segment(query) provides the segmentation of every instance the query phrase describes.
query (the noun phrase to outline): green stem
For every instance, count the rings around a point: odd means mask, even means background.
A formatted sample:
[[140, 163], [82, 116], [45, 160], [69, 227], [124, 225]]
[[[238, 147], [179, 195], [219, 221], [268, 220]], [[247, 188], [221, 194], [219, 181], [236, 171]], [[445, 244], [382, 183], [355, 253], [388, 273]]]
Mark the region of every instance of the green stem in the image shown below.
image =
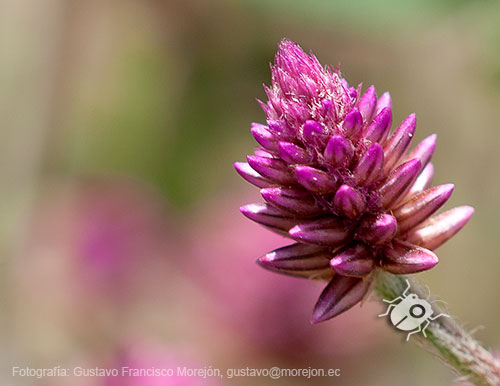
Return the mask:
[[[462, 376], [464, 380], [477, 385], [500, 385], [500, 362], [468, 333], [451, 317], [440, 317], [430, 322], [426, 330], [427, 339], [422, 333], [412, 335], [410, 340], [414, 341], [440, 359], [458, 375]], [[421, 298], [426, 299], [426, 292], [420, 284], [404, 276], [394, 275], [382, 271], [377, 274], [374, 286], [376, 294], [382, 299], [392, 300], [401, 295], [407, 286], [406, 280], [409, 280], [411, 288], [408, 292], [416, 294]], [[443, 311], [434, 302], [433, 306], [433, 314], [437, 315]]]

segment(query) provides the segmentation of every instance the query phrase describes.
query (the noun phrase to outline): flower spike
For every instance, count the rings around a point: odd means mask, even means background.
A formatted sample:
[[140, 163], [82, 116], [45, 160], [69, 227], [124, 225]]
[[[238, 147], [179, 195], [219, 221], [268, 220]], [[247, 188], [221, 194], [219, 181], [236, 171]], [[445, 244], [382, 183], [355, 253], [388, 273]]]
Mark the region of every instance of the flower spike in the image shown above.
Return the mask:
[[312, 321], [316, 323], [334, 317], [358, 303], [369, 290], [373, 270], [385, 270], [394, 274], [410, 274], [430, 269], [439, 262], [434, 250], [458, 232], [467, 222], [474, 211], [470, 206], [459, 207], [440, 214], [435, 214], [450, 198], [453, 188], [452, 184], [429, 187], [435, 171], [430, 161], [436, 146], [436, 135], [430, 135], [409, 151], [416, 127], [416, 114], [411, 114], [390, 133], [393, 115], [391, 96], [387, 91], [378, 97], [374, 86], [370, 86], [362, 94], [361, 87], [351, 87], [338, 70], [323, 67], [313, 54], [307, 54], [295, 43], [285, 38], [280, 44], [271, 69], [271, 85], [264, 88], [269, 101], [260, 103], [266, 115], [266, 124], [252, 124], [251, 132], [259, 145], [254, 155], [247, 156], [248, 163], [235, 162], [235, 169], [244, 179], [260, 188], [265, 204], [250, 204], [241, 208], [241, 212], [250, 219], [295, 241], [292, 245], [275, 250], [258, 259], [258, 264], [271, 271], [289, 275], [329, 281], [314, 309]]

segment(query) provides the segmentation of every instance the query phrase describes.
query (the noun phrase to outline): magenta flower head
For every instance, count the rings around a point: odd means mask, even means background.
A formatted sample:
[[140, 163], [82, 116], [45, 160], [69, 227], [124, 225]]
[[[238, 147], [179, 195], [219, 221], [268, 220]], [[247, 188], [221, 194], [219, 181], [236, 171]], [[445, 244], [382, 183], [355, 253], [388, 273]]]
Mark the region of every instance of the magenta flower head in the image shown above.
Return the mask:
[[373, 271], [380, 268], [394, 274], [410, 274], [430, 269], [439, 262], [434, 250], [454, 235], [466, 224], [473, 212], [473, 208], [464, 206], [433, 216], [449, 199], [454, 187], [450, 184], [429, 188], [434, 173], [430, 160], [435, 148], [436, 135], [429, 136], [409, 151], [416, 126], [416, 116], [412, 113], [391, 132], [392, 116], [391, 97], [387, 92], [378, 97], [374, 85], [361, 94], [361, 85], [354, 89], [342, 78], [338, 69], [324, 68], [312, 53], [308, 55], [296, 44], [288, 40], [282, 40], [271, 69], [273, 82], [266, 90], [269, 101], [261, 104], [266, 114], [266, 124], [253, 123], [251, 131], [259, 145], [254, 154], [247, 157], [247, 163], [235, 162], [235, 168], [243, 178], [260, 188], [265, 203], [242, 206], [241, 212], [252, 220], [295, 241], [292, 245], [277, 249], [258, 259], [259, 264], [269, 270], [289, 275], [329, 281], [315, 306], [312, 321], [319, 322], [332, 318], [358, 303], [367, 294]]

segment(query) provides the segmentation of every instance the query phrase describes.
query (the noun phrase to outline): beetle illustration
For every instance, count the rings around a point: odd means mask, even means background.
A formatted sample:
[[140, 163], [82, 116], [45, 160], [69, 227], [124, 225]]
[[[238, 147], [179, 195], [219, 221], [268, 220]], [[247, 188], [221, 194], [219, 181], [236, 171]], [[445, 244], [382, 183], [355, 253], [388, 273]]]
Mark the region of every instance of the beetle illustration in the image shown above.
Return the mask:
[[[443, 316], [449, 317], [449, 315], [443, 313], [433, 316], [433, 312], [431, 304], [425, 299], [421, 299], [418, 295], [411, 293], [407, 295], [411, 285], [407, 279], [407, 287], [400, 297], [395, 298], [391, 301], [383, 299], [384, 302], [389, 303], [389, 307], [385, 313], [378, 315], [380, 317], [387, 316], [390, 312], [390, 319], [393, 325], [400, 330], [405, 331], [410, 331], [407, 336], [406, 341], [409, 341], [411, 335], [419, 332], [423, 333], [424, 337], [428, 337], [425, 332], [431, 321]], [[400, 303], [393, 304], [398, 301]]]

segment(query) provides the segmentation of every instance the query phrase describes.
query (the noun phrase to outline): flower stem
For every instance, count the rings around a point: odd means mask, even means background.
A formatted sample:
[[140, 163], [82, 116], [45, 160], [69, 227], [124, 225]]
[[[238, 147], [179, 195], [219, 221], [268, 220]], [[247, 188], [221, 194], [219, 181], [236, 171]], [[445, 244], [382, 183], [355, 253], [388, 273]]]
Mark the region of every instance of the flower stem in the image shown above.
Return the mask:
[[[426, 330], [427, 339], [422, 333], [413, 334], [410, 339], [437, 357], [442, 361], [464, 380], [477, 385], [500, 385], [500, 362], [467, 332], [451, 317], [440, 317], [431, 321]], [[402, 295], [407, 286], [406, 280], [409, 280], [411, 288], [408, 293], [413, 293], [424, 299], [428, 296], [421, 284], [407, 277], [395, 275], [380, 271], [377, 275], [374, 286], [375, 291], [381, 299], [392, 300]], [[434, 303], [432, 305], [434, 316], [444, 311]]]

